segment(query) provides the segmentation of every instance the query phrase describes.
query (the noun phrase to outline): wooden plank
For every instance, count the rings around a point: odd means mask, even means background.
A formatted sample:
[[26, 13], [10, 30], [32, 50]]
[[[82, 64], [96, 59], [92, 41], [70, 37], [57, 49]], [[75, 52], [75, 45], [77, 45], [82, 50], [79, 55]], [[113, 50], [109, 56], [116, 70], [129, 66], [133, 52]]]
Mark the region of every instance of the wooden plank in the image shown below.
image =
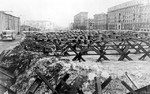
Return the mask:
[[105, 56], [105, 52], [101, 53], [100, 52], [100, 56], [97, 60], [97, 62], [101, 61], [102, 58], [104, 58], [104, 60], [110, 60]]
[[43, 82], [38, 78], [36, 78], [36, 79], [33, 83], [25, 94], [34, 94], [41, 84]]
[[[93, 51], [97, 53], [98, 56], [100, 53], [98, 50], [98, 48], [99, 47], [95, 46], [90, 48], [92, 49], [88, 51]], [[97, 48], [97, 49], [96, 50], [96, 48]]]
[[[130, 48], [128, 47], [127, 47], [123, 50], [125, 51], [122, 51], [116, 47], [114, 46], [112, 46], [118, 53], [122, 55], [126, 53], [125, 52]], [[127, 52], [129, 53], [125, 55], [125, 59], [126, 58], [129, 60], [133, 60], [127, 55], [131, 52]], [[124, 58], [124, 56], [122, 56], [119, 58]]]
[[126, 58], [129, 60], [133, 60], [131, 58], [127, 58], [127, 57], [130, 52], [129, 50], [127, 53], [122, 54], [118, 60], [119, 61], [125, 60], [123, 59]]
[[17, 94], [17, 93], [13, 91], [9, 88], [1, 84], [0, 83], [1, 86], [8, 90], [9, 93], [13, 94]]
[[78, 93], [80, 94], [84, 94], [82, 90], [78, 88], [77, 89]]
[[5, 57], [9, 55], [10, 55], [10, 54], [12, 50], [7, 50], [4, 55]]
[[[147, 55], [145, 52], [144, 55], [143, 55], [138, 59], [140, 60], [144, 60]], [[147, 53], [150, 53], [150, 50], [148, 50]]]
[[[90, 49], [88, 49], [88, 51], [96, 51], [92, 49], [92, 47], [96, 49], [97, 48], [96, 46], [90, 46], [91, 48]], [[107, 48], [107, 50], [115, 50], [113, 48], [108, 48], [112, 46], [106, 45]], [[69, 49], [67, 52], [72, 52], [72, 50]], [[76, 51], [79, 52], [80, 51], [80, 49], [77, 49]], [[57, 50], [57, 52], [61, 52], [62, 50]], [[149, 47], [145, 47], [145, 49], [149, 49]], [[137, 50], [141, 50], [139, 48], [136, 48]], [[133, 49], [133, 48], [129, 48], [129, 49]], [[137, 46], [137, 45], [134, 45]], [[144, 47], [142, 46], [142, 47]], [[114, 45], [113, 45], [114, 46]], [[129, 46], [129, 45], [128, 45]], [[95, 48], [96, 47], [96, 48]], [[142, 53], [142, 52], [141, 53]]]
[[[65, 93], [63, 92], [69, 92], [69, 89], [72, 87], [66, 83], [66, 82], [62, 80], [61, 82], [63, 85], [57, 92], [61, 94]], [[55, 92], [54, 94], [56, 94]], [[66, 91], [66, 90], [67, 90], [68, 91]]]
[[100, 55], [100, 56], [97, 61], [99, 62], [99, 60], [100, 62], [102, 57], [104, 60], [110, 60], [105, 56], [106, 52], [106, 51], [108, 47], [106, 47], [106, 43], [105, 41], [103, 45], [98, 44], [100, 43], [95, 43], [97, 44], [97, 48], [99, 53], [98, 55]]
[[51, 85], [48, 81], [40, 72], [36, 71], [36, 74], [40, 77], [43, 82], [44, 80], [44, 82], [49, 88], [52, 92], [58, 94], [58, 93]]
[[102, 90], [101, 83], [100, 79], [97, 77], [93, 78], [95, 79], [95, 87], [96, 91], [95, 89], [95, 94], [102, 94]]
[[[78, 75], [69, 85], [71, 85], [71, 86], [69, 90], [69, 93], [67, 94], [78, 94], [80, 92], [76, 89], [79, 89], [81, 87], [82, 83], [81, 82], [81, 77], [80, 79]], [[70, 84], [74, 84], [72, 85]]]
[[133, 94], [137, 94], [126, 82], [122, 81], [120, 82]]
[[1, 59], [5, 54], [5, 50], [3, 50], [0, 55], [0, 61]]
[[[102, 90], [109, 84], [112, 79], [111, 80], [111, 75], [109, 78], [104, 81], [101, 85]], [[95, 90], [93, 94], [96, 94], [96, 92]]]
[[102, 90], [110, 83], [112, 79], [111, 80], [111, 76], [107, 79], [101, 84]]
[[131, 77], [130, 78], [127, 72], [125, 72], [125, 74], [127, 77], [129, 79], [136, 89], [138, 89], [138, 88], [132, 80]]
[[[145, 54], [144, 55], [149, 57], [150, 59], [150, 55], [139, 43], [138, 45]], [[141, 60], [143, 56], [139, 59]]]
[[5, 75], [11, 78], [15, 78], [16, 77], [7, 71], [0, 68], [0, 72]]
[[129, 50], [129, 46], [125, 46], [124, 51], [123, 49], [123, 53], [125, 53], [127, 54], [124, 54], [124, 58], [127, 58], [129, 60], [133, 60], [127, 55], [131, 52], [127, 50]]
[[140, 50], [135, 47], [138, 45], [132, 45], [127, 39], [127, 42], [131, 47], [132, 48], [136, 50], [136, 53], [140, 53]]
[[68, 53], [69, 56], [68, 49], [69, 51], [69, 46], [65, 47], [67, 48], [62, 49], [62, 50], [60, 54], [61, 55], [65, 55], [63, 54]]
[[[56, 87], [55, 89], [58, 92], [65, 89], [65, 88], [64, 89], [61, 89], [63, 85], [67, 86], [67, 84], [65, 83], [69, 77], [71, 75], [67, 73], [63, 77]], [[69, 85], [68, 85], [69, 86]], [[61, 90], [60, 89], [61, 89]]]
[[78, 60], [80, 62], [82, 61], [80, 60], [85, 61], [83, 58], [81, 53], [80, 52], [77, 54], [76, 55], [72, 60], [74, 61]]
[[[146, 85], [148, 86], [145, 86], [134, 91], [137, 92], [139, 94], [150, 94], [150, 85]], [[128, 94], [132, 94], [132, 92], [128, 92], [130, 93], [126, 93]]]

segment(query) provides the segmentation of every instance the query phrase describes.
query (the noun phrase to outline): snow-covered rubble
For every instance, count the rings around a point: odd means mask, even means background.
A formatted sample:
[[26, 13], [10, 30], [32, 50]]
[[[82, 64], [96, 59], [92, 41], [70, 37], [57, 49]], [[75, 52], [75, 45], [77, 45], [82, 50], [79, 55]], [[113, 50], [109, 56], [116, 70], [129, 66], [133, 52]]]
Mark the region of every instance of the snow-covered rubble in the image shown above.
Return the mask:
[[[124, 81], [131, 86], [134, 90], [136, 89], [135, 87], [127, 77], [126, 77], [125, 73], [126, 71], [138, 88], [140, 88], [150, 84], [150, 75], [149, 71], [150, 67], [150, 62], [148, 61], [108, 61], [96, 62], [92, 60], [94, 60], [93, 57], [86, 59], [86, 62], [84, 62], [72, 61], [68, 59], [64, 60], [61, 58], [58, 59], [53, 57], [45, 57], [41, 59], [39, 59], [33, 66], [32, 64], [32, 68], [26, 71], [26, 73], [22, 75], [17, 79], [19, 81], [23, 81], [19, 79], [20, 78], [25, 78], [29, 80], [28, 83], [29, 84], [24, 83], [24, 87], [28, 87], [32, 84], [35, 79], [32, 78], [33, 72], [35, 67], [39, 67], [40, 72], [41, 72], [44, 74], [50, 74], [48, 70], [52, 70], [57, 68], [53, 67], [56, 66], [61, 67], [61, 72], [60, 70], [59, 75], [61, 75], [67, 72], [71, 74], [68, 80], [67, 81], [68, 84], [78, 77], [83, 81], [80, 82], [83, 82], [82, 87], [84, 94], [92, 94], [95, 90], [95, 84], [94, 77], [99, 77], [102, 82], [104, 82], [110, 76], [112, 77], [112, 81], [107, 85], [103, 91], [103, 94], [125, 94], [128, 92], [129, 92], [121, 83], [121, 81]], [[40, 92], [44, 92], [46, 90], [40, 90]], [[31, 77], [31, 79], [28, 79], [28, 77]], [[42, 87], [45, 87], [43, 84]], [[39, 94], [41, 93], [36, 93]]]
[[[83, 84], [83, 88], [84, 92], [89, 92], [85, 94], [92, 94], [93, 91], [94, 93], [94, 78], [95, 76], [100, 77], [100, 78], [102, 82], [108, 78], [110, 76], [112, 77], [112, 81], [109, 84], [103, 91], [104, 94], [127, 94], [125, 93], [129, 92], [121, 83], [121, 81], [124, 81], [135, 90], [136, 89], [135, 87], [127, 77], [125, 74], [126, 71], [130, 77], [137, 87], [140, 88], [150, 84], [150, 75], [149, 71], [150, 67], [150, 62], [148, 61], [126, 61], [109, 61], [97, 62], [93, 61], [93, 58], [89, 59], [89, 56], [87, 61], [85, 62], [77, 62], [79, 61], [72, 62], [70, 63], [73, 68], [79, 71], [80, 70], [85, 70], [88, 77], [88, 81]], [[89, 93], [90, 92], [92, 93]]]

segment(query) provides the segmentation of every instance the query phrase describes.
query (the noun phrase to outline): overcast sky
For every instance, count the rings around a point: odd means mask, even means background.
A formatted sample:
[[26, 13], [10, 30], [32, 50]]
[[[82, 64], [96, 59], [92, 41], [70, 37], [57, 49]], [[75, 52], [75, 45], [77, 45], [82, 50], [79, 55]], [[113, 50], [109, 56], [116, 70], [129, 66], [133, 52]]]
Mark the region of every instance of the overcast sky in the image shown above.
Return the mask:
[[9, 11], [6, 13], [11, 13], [10, 11], [14, 12], [12, 13], [20, 17], [22, 21], [27, 20], [49, 20], [55, 23], [60, 26], [65, 27], [69, 25], [69, 23], [73, 22], [74, 15], [75, 15], [80, 12], [88, 12], [88, 17], [92, 19], [94, 14], [98, 14], [104, 12], [102, 13], [107, 13], [107, 9], [110, 7], [114, 6], [118, 4], [124, 3], [125, 2], [130, 0], [0, 0], [0, 11]]

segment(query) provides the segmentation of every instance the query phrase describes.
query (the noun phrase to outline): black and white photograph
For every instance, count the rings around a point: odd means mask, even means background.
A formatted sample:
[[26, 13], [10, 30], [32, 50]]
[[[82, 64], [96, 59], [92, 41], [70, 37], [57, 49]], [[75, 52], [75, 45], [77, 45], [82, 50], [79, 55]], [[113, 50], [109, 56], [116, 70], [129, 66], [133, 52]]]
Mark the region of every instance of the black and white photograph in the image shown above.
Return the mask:
[[150, 0], [0, 0], [0, 94], [150, 94]]

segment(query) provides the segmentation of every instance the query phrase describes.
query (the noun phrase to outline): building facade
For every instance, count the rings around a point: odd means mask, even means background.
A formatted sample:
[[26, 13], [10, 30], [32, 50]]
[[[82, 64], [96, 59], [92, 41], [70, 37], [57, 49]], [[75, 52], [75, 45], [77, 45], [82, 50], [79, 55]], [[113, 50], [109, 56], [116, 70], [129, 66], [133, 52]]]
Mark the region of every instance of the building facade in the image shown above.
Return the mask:
[[97, 30], [107, 30], [107, 22], [108, 24], [107, 18], [107, 14], [106, 13], [102, 13], [100, 14], [95, 14], [94, 17], [94, 29]]
[[87, 19], [84, 21], [85, 27], [86, 25], [86, 30], [90, 30], [94, 29], [94, 19]]
[[78, 13], [78, 14], [74, 16], [74, 21], [73, 28], [75, 29], [86, 30], [86, 25], [85, 20], [89, 19], [88, 18], [88, 12], [82, 12]]
[[140, 31], [150, 31], [150, 2], [149, 4], [143, 5], [140, 7], [141, 11], [141, 18], [139, 22], [140, 22], [140, 26], [138, 27], [140, 27]]
[[23, 31], [42, 31], [40, 29], [33, 27], [32, 27], [25, 25], [21, 25], [20, 28], [21, 33]]
[[108, 29], [113, 30], [117, 29], [122, 30], [132, 30], [137, 31], [144, 27], [144, 28], [148, 28], [149, 24], [150, 24], [149, 20], [150, 14], [150, 4], [149, 0], [133, 0], [131, 1], [125, 2], [125, 3], [114, 6], [115, 7], [108, 8]]
[[0, 34], [1, 34], [3, 30], [15, 30], [17, 34], [18, 33], [20, 32], [20, 18], [6, 13], [1, 11], [0, 12]]

